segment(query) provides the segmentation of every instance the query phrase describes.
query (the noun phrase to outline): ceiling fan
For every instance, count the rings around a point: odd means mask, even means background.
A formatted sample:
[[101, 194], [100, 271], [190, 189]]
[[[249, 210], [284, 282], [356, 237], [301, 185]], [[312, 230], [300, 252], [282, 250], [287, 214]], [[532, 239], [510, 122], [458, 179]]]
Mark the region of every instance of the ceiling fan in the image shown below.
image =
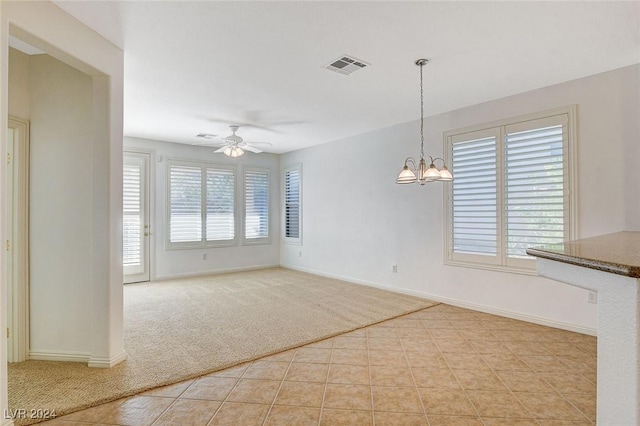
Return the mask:
[[214, 117], [208, 116], [200, 117], [207, 121], [215, 123], [234, 123], [239, 126], [244, 128], [248, 127], [270, 132], [275, 133], [283, 133], [281, 127], [286, 126], [306, 124], [305, 121], [277, 118], [273, 116], [273, 113], [266, 112], [262, 110], [248, 110], [250, 111], [241, 112], [233, 115], [233, 118], [223, 117]]
[[267, 142], [248, 142], [236, 134], [240, 126], [236, 125], [230, 125], [229, 127], [231, 130], [232, 134], [225, 137], [221, 137], [213, 134], [201, 133], [195, 137], [206, 139], [208, 141], [191, 144], [194, 145], [204, 145], [221, 146], [213, 153], [222, 153], [230, 157], [238, 157], [244, 154], [245, 151], [249, 151], [255, 153], [260, 153], [264, 151], [253, 145], [259, 145], [272, 146], [272, 144]]

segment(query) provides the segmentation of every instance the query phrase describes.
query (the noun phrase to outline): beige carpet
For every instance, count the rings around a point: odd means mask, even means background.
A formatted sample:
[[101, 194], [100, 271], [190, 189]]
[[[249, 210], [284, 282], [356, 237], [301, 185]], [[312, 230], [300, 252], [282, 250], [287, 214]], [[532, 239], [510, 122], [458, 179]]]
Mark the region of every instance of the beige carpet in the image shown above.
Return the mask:
[[[32, 361], [9, 365], [9, 405], [11, 409], [42, 409], [55, 410], [58, 416], [160, 386], [205, 374], [237, 364], [328, 337], [431, 306], [437, 303], [423, 299], [280, 268], [124, 286], [125, 323], [124, 332], [128, 360], [111, 369], [91, 369], [79, 363]], [[17, 424], [29, 424], [26, 420]]]

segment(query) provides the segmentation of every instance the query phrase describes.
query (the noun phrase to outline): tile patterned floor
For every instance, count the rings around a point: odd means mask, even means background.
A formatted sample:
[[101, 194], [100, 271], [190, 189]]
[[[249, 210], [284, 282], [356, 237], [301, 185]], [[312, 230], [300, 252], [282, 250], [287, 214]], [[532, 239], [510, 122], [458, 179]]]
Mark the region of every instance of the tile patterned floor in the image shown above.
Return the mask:
[[232, 368], [68, 415], [43, 424], [60, 426], [99, 425], [352, 425], [515, 425], [595, 425], [596, 397], [596, 338], [445, 305], [438, 306]]

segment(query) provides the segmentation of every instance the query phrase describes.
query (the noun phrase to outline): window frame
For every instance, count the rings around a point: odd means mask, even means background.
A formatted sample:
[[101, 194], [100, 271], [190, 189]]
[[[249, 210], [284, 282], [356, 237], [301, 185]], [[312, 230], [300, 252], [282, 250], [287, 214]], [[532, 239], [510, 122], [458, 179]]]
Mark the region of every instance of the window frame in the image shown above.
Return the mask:
[[534, 275], [537, 274], [535, 260], [510, 257], [506, 255], [507, 234], [506, 205], [505, 148], [507, 129], [525, 128], [530, 123], [558, 118], [564, 118], [563, 129], [566, 133], [563, 156], [564, 202], [564, 240], [572, 240], [577, 238], [578, 228], [577, 196], [578, 192], [577, 169], [577, 105], [563, 107], [448, 131], [443, 134], [445, 160], [447, 164], [452, 164], [452, 150], [454, 143], [475, 139], [484, 135], [495, 135], [496, 140], [497, 242], [497, 256], [488, 256], [477, 254], [457, 253], [453, 251], [453, 207], [452, 203], [453, 184], [444, 192], [444, 264], [449, 265]]
[[[302, 245], [303, 231], [303, 168], [302, 163], [296, 163], [283, 168], [282, 175], [282, 236], [283, 242], [287, 244]], [[287, 237], [287, 223], [286, 219], [287, 207], [287, 201], [286, 178], [287, 173], [298, 170], [299, 178], [298, 193], [299, 197], [298, 204], [298, 237]]]
[[[210, 162], [196, 161], [173, 158], [169, 158], [166, 165], [165, 212], [165, 250], [201, 249], [205, 248], [237, 246], [239, 241], [238, 234], [239, 215], [238, 200], [238, 178], [237, 167], [233, 165]], [[202, 232], [200, 241], [176, 242], [171, 241], [171, 166], [177, 166], [199, 168], [201, 175], [201, 191], [200, 198], [201, 204]], [[207, 241], [206, 237], [207, 193], [207, 171], [212, 169], [228, 171], [232, 172], [234, 179], [233, 189], [234, 199], [234, 238], [229, 240], [219, 240]]]
[[[242, 201], [241, 228], [242, 236], [241, 240], [243, 246], [271, 244], [272, 242], [272, 227], [271, 222], [272, 216], [271, 202], [272, 198], [271, 177], [271, 170], [263, 167], [247, 166], [242, 166], [242, 178], [241, 193]], [[268, 233], [267, 237], [259, 238], [247, 238], [246, 233], [246, 219], [247, 213], [246, 196], [247, 172], [260, 173], [265, 173], [267, 176], [267, 233]]]

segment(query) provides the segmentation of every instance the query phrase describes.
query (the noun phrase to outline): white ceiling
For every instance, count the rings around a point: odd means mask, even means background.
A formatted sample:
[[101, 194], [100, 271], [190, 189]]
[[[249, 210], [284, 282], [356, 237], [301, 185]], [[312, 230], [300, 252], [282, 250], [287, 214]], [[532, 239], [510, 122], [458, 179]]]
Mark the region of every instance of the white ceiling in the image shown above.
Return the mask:
[[[247, 2], [128, 1], [124, 2], [79, 1], [55, 1], [58, 5], [125, 51], [125, 135], [183, 143], [197, 142], [196, 133], [229, 134], [228, 124], [250, 123], [261, 127], [241, 128], [238, 133], [247, 140], [272, 142], [270, 152], [281, 153], [358, 134], [419, 118], [419, 68], [412, 63], [420, 57], [432, 60], [425, 68], [425, 116], [432, 115], [640, 62], [640, 2], [351, 2], [327, 1], [273, 2], [269, 1]], [[348, 77], [328, 70], [324, 66], [345, 53], [372, 64]]]

